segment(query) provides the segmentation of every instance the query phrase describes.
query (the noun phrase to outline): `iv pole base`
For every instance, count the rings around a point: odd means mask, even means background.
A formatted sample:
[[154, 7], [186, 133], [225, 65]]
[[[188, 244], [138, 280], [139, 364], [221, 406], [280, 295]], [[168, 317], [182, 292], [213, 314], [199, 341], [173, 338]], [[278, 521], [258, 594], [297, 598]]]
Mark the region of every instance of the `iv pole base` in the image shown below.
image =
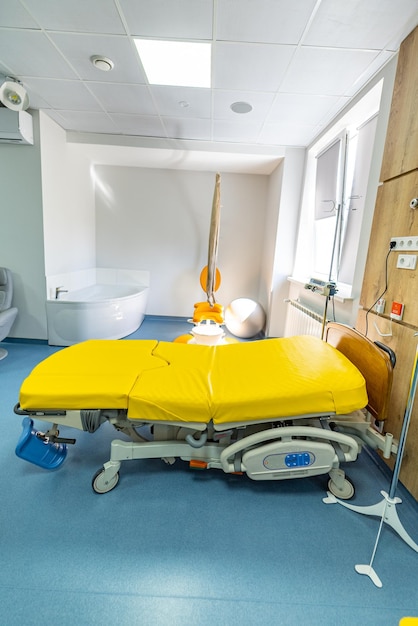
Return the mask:
[[397, 497], [391, 499], [385, 491], [381, 491], [383, 498], [380, 502], [369, 506], [356, 506], [340, 500], [328, 492], [328, 497], [323, 500], [327, 504], [337, 503], [351, 510], [364, 515], [380, 517], [385, 523], [392, 527], [401, 538], [414, 550], [418, 553], [418, 544], [414, 542], [404, 528], [397, 514], [396, 505], [402, 503], [401, 499]]

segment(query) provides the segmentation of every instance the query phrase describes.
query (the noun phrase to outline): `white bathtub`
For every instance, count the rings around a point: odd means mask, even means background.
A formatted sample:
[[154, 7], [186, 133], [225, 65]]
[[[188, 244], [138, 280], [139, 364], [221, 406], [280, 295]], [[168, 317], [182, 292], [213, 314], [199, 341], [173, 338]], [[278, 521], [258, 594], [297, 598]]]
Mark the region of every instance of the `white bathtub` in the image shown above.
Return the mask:
[[67, 346], [90, 339], [119, 339], [132, 333], [139, 328], [144, 318], [148, 295], [148, 286], [121, 284], [95, 284], [76, 290], [59, 294], [59, 299], [51, 299], [46, 301], [48, 340], [49, 345]]

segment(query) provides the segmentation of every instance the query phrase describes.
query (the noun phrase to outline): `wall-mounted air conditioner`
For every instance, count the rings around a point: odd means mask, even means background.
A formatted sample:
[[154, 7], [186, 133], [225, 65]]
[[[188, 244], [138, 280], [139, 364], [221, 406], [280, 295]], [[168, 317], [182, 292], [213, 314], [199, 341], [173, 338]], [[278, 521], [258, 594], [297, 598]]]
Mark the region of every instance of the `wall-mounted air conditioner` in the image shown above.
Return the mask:
[[31, 115], [25, 111], [15, 111], [4, 107], [0, 107], [0, 143], [21, 144], [29, 144], [33, 145], [33, 120]]

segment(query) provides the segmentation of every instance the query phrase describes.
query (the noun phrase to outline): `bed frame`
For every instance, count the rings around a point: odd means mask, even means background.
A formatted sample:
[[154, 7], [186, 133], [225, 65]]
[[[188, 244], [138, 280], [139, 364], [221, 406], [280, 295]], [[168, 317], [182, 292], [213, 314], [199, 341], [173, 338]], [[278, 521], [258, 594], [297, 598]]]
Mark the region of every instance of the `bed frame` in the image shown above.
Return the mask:
[[[92, 487], [96, 493], [103, 494], [113, 489], [119, 483], [119, 471], [123, 460], [159, 458], [171, 465], [178, 458], [189, 462], [191, 468], [208, 469], [220, 469], [226, 473], [245, 474], [253, 480], [279, 480], [329, 474], [328, 490], [338, 498], [349, 499], [354, 493], [354, 487], [342, 468], [342, 464], [355, 461], [364, 444], [380, 450], [386, 458], [397, 451], [397, 446], [390, 434], [382, 435], [378, 428], [387, 415], [395, 360], [393, 352], [381, 344], [377, 345], [350, 327], [335, 323], [328, 323], [324, 340], [347, 357], [362, 374], [366, 382], [368, 402], [365, 408], [346, 415], [324, 414], [303, 415], [249, 423], [244, 422], [220, 425], [212, 424], [183, 424], [158, 421], [130, 419], [124, 410], [87, 411], [88, 417], [82, 415], [83, 411], [58, 411], [23, 410], [16, 404], [15, 413], [24, 416], [24, 432], [15, 451], [19, 456], [36, 463], [34, 459], [20, 453], [31, 436], [52, 447], [57, 458], [54, 467], [59, 465], [66, 455], [66, 444], [76, 442], [59, 436], [58, 426], [63, 425], [93, 432], [105, 421], [109, 421], [115, 428], [129, 437], [130, 441], [115, 439], [111, 444], [110, 460], [93, 476]], [[45, 434], [33, 429], [33, 417], [53, 424]], [[49, 468], [50, 464], [36, 464]]]

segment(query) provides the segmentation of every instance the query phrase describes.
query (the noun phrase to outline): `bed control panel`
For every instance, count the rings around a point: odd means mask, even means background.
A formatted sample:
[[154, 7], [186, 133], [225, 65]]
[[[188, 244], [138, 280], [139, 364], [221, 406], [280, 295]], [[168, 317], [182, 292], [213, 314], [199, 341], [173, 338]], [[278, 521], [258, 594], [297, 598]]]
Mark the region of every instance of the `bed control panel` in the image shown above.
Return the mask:
[[279, 440], [251, 449], [243, 454], [242, 463], [247, 474], [252, 480], [276, 480], [308, 476], [326, 473], [332, 469], [335, 458], [335, 451], [331, 443], [319, 441], [299, 440], [283, 441]]
[[312, 452], [304, 451], [302, 452], [293, 452], [286, 454], [281, 453], [268, 455], [263, 460], [263, 466], [269, 470], [274, 470], [281, 469], [284, 467], [290, 468], [307, 467], [311, 465], [315, 462], [315, 456]]
[[[312, 453], [308, 452], [300, 452], [298, 453], [292, 453], [285, 456], [284, 462], [287, 467], [303, 467], [311, 465], [315, 461], [315, 457]], [[270, 461], [269, 460], [269, 456], [264, 461], [267, 468]]]

